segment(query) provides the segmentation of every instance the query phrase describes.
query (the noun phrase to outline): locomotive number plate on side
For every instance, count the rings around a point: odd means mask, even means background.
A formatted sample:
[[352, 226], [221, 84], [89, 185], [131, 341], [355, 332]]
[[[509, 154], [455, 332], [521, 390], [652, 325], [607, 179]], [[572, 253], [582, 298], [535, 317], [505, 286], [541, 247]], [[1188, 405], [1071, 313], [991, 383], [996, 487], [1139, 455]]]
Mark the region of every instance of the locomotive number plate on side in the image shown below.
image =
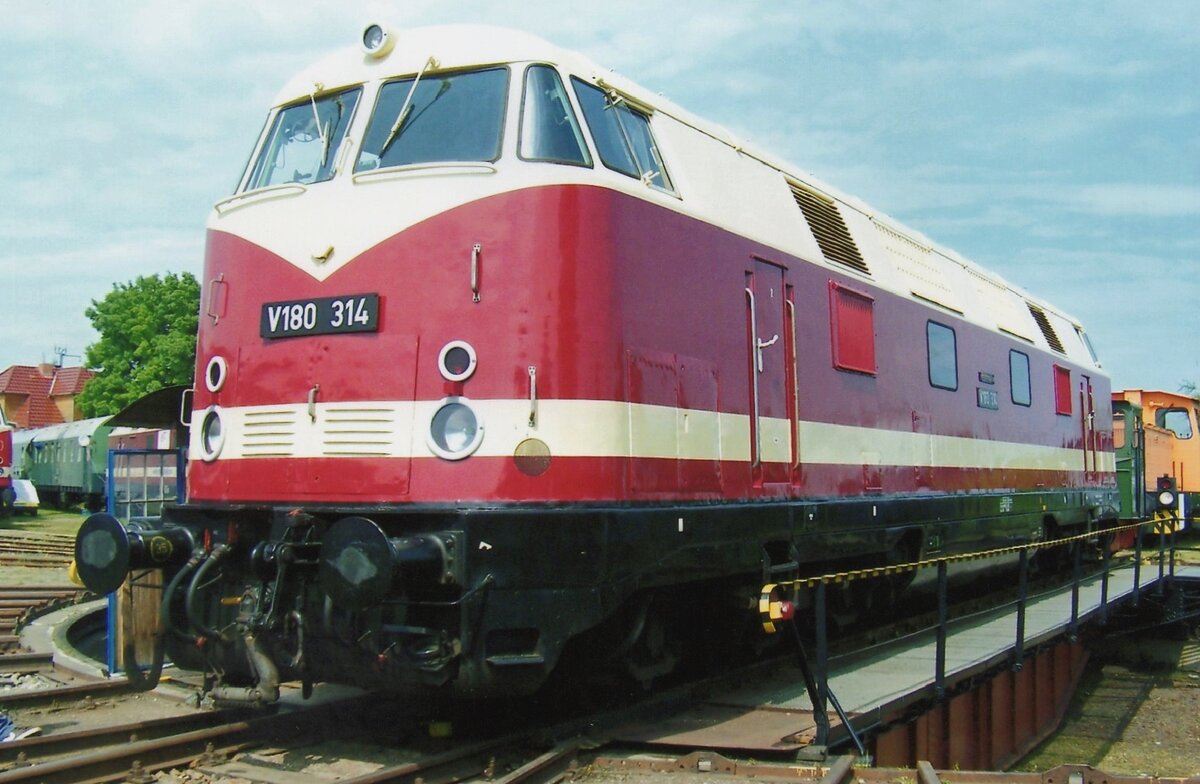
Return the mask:
[[367, 293], [324, 298], [265, 303], [262, 307], [260, 323], [260, 336], [268, 339], [341, 333], [374, 332], [378, 330], [379, 310], [379, 294]]

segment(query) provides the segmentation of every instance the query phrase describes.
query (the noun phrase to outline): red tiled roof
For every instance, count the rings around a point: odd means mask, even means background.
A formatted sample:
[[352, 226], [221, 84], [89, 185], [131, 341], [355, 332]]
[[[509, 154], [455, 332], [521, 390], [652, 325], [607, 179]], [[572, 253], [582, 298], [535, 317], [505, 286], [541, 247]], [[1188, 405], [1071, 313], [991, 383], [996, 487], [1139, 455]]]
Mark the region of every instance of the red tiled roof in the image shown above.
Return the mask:
[[31, 366], [12, 366], [0, 374], [0, 394], [34, 394], [47, 395], [50, 388], [51, 378], [42, 375], [38, 368]]
[[22, 409], [27, 423], [23, 427], [35, 428], [55, 424], [59, 424], [65, 422], [58, 408], [49, 398], [30, 396]]
[[77, 395], [81, 392], [84, 386], [94, 375], [90, 370], [79, 367], [57, 369], [51, 382], [49, 396]]
[[31, 366], [12, 366], [0, 373], [0, 395], [9, 398], [8, 403], [12, 424], [20, 428], [33, 428], [65, 422], [64, 418], [53, 401], [54, 396], [76, 396], [94, 373], [83, 368], [50, 368], [50, 375], [44, 375], [41, 369]]

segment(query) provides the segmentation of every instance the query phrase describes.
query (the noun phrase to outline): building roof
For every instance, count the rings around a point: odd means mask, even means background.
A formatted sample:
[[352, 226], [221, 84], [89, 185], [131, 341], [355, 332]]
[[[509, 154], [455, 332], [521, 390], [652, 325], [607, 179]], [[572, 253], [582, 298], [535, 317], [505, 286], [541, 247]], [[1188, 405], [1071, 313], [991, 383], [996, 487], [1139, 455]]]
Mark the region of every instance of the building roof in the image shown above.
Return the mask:
[[56, 368], [51, 384], [49, 393], [50, 397], [65, 396], [74, 396], [80, 393], [85, 385], [95, 374], [87, 369], [80, 367], [64, 368]]
[[36, 366], [11, 366], [0, 373], [0, 397], [5, 398], [5, 406], [12, 424], [19, 428], [32, 428], [61, 423], [65, 421], [58, 407], [54, 402], [54, 397], [72, 397], [78, 394], [94, 373], [81, 367], [60, 368], [49, 365]]

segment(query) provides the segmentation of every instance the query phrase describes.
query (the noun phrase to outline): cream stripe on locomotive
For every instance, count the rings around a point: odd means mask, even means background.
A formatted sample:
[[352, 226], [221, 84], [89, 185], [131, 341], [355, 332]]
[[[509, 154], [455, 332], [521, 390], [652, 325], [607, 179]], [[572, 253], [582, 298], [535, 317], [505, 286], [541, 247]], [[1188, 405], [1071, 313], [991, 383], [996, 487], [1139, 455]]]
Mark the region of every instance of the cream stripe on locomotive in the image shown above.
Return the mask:
[[[474, 457], [510, 457], [520, 442], [533, 436], [547, 443], [553, 455], [564, 457], [622, 457], [749, 462], [751, 458], [749, 415], [610, 401], [580, 400], [539, 400], [536, 404], [536, 428], [528, 425], [532, 408], [529, 400], [470, 400], [485, 432]], [[225, 435], [218, 459], [351, 457], [436, 458], [426, 443], [426, 429], [443, 401], [422, 401], [414, 403], [376, 402], [317, 404], [311, 411], [305, 404], [221, 409]], [[806, 421], [798, 423], [802, 462], [811, 464], [1076, 471], [1084, 468], [1080, 449], [926, 434]], [[773, 464], [792, 461], [790, 427], [787, 419], [761, 419], [762, 460]], [[1112, 452], [1099, 452], [1097, 471], [1115, 471], [1115, 458]], [[198, 428], [193, 428], [192, 455], [201, 454]]]

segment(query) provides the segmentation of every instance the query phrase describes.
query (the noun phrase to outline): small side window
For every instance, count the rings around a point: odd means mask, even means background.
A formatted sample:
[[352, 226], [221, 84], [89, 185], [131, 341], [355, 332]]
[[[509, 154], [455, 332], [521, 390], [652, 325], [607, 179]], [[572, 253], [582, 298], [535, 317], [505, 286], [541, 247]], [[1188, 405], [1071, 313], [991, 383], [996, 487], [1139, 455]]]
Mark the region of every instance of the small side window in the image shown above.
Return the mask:
[[1014, 404], [1022, 406], [1030, 406], [1032, 401], [1030, 375], [1030, 361], [1028, 355], [1020, 351], [1010, 350], [1010, 379], [1011, 399]]
[[937, 322], [929, 321], [927, 325], [928, 378], [931, 385], [938, 388], [954, 391], [958, 389], [956, 342], [956, 335], [953, 329]]
[[614, 96], [576, 78], [572, 82], [602, 162], [608, 168], [641, 180], [656, 188], [673, 193], [673, 187], [650, 129], [648, 116], [632, 108], [619, 96]]
[[1072, 404], [1071, 369], [1058, 365], [1053, 365], [1053, 371], [1056, 414], [1071, 416], [1073, 409]]
[[1192, 435], [1192, 426], [1187, 410], [1182, 408], [1159, 409], [1155, 415], [1157, 425], [1171, 431], [1180, 439], [1190, 439]]
[[532, 65], [526, 71], [519, 145], [519, 155], [521, 159], [590, 166], [592, 161], [584, 143], [581, 128], [559, 75], [553, 68], [543, 65]]

